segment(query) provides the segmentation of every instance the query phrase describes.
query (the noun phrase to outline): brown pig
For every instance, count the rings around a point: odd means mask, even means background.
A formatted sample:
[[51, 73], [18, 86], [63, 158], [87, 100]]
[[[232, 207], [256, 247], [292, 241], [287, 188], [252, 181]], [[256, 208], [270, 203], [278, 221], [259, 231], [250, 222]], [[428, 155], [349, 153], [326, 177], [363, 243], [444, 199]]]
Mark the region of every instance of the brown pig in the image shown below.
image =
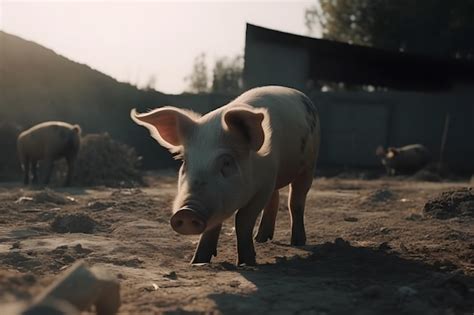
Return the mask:
[[74, 165], [80, 146], [80, 139], [81, 129], [79, 125], [72, 125], [64, 122], [54, 121], [40, 123], [23, 132], [18, 136], [17, 143], [17, 147], [24, 174], [24, 184], [29, 185], [30, 169], [30, 164], [34, 184], [38, 182], [37, 169], [38, 161], [43, 160], [45, 164], [45, 173], [41, 183], [47, 185], [50, 179], [54, 162], [56, 160], [64, 157], [68, 165], [68, 171], [65, 186], [70, 185], [72, 178], [74, 169]]
[[320, 127], [318, 111], [309, 98], [297, 90], [276, 86], [269, 86], [249, 90], [228, 104], [202, 116], [189, 111], [172, 107], [162, 107], [147, 113], [138, 114], [133, 109], [130, 116], [137, 124], [145, 126], [160, 144], [179, 156], [183, 162], [179, 171], [178, 190], [173, 207], [173, 214], [170, 222], [173, 229], [180, 234], [202, 234], [191, 263], [208, 263], [217, 253], [217, 243], [223, 221], [235, 213], [235, 228], [237, 240], [238, 264], [255, 265], [256, 261], [253, 239], [253, 231], [258, 215], [264, 209], [256, 237], [256, 242], [265, 242], [273, 237], [279, 201], [279, 189], [290, 184], [289, 209], [291, 217], [291, 245], [305, 245], [304, 213], [306, 196], [311, 186], [320, 144]]

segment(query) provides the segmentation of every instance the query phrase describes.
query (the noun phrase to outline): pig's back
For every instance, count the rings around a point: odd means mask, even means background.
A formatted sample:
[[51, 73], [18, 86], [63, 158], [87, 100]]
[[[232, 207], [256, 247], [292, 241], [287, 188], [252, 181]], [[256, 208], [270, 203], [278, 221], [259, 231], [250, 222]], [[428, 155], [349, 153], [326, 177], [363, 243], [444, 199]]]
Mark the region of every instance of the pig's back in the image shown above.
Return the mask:
[[53, 121], [38, 124], [23, 132], [19, 135], [18, 144], [26, 153], [35, 158], [43, 158], [47, 152], [54, 154], [59, 153], [54, 151], [59, 151], [65, 147], [69, 141], [73, 132], [74, 126], [65, 122]]
[[310, 168], [316, 161], [317, 154], [319, 143], [319, 116], [316, 108], [306, 95], [294, 89], [277, 86], [269, 86], [252, 89], [246, 92], [233, 101], [232, 104], [244, 103], [257, 108], [267, 108], [270, 117], [271, 135], [270, 145], [271, 149], [271, 158], [275, 160], [279, 168], [278, 182], [280, 187], [288, 184], [288, 180], [294, 176], [294, 174], [300, 172], [302, 168]]

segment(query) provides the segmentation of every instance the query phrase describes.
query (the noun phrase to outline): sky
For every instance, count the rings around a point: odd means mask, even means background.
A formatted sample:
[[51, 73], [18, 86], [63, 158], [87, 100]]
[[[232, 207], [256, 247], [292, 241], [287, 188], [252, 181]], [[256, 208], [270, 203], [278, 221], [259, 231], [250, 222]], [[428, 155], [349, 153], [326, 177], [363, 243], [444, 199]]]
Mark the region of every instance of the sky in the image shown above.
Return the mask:
[[74, 61], [86, 64], [123, 82], [129, 82], [140, 87], [145, 87], [153, 76], [155, 80], [154, 88], [162, 92], [177, 94], [183, 92], [186, 88], [185, 77], [190, 74], [195, 56], [205, 52], [209, 66], [218, 57], [243, 55], [245, 42], [245, 26], [247, 22], [261, 26], [302, 35], [310, 35], [304, 24], [304, 12], [306, 8], [316, 3], [316, 0], [258, 1], [157, 1], [113, 1], [82, 1], [0, 0], [0, 29], [4, 31], [45, 46]]

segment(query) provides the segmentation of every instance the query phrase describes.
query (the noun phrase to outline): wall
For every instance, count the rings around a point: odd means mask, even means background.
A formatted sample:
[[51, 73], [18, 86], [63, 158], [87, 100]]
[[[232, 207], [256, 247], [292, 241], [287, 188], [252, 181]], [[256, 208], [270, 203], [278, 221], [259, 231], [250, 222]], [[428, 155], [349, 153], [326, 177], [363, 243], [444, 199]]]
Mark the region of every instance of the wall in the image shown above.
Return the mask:
[[318, 92], [308, 93], [320, 109], [322, 132], [322, 143], [320, 163], [324, 165], [371, 167], [378, 166], [379, 162], [374, 153], [377, 145], [390, 146], [401, 146], [414, 143], [422, 143], [428, 147], [437, 161], [440, 155], [441, 140], [446, 120], [449, 114], [449, 123], [444, 160], [452, 169], [460, 171], [474, 171], [474, 94], [467, 92], [453, 91], [449, 93], [431, 94], [400, 92], [388, 92], [336, 92], [326, 93]]

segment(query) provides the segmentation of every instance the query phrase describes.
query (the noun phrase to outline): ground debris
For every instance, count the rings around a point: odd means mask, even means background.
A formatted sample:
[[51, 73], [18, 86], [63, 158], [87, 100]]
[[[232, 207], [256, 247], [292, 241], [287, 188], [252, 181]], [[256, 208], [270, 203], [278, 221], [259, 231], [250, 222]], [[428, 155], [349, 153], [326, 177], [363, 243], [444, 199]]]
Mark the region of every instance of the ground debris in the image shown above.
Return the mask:
[[89, 268], [85, 266], [84, 262], [80, 261], [74, 265], [67, 271], [55, 282], [43, 291], [43, 293], [36, 297], [31, 305], [17, 314], [63, 314], [68, 315], [77, 314], [88, 309], [94, 304], [97, 315], [111, 315], [116, 314], [120, 306], [120, 284], [116, 281], [114, 276], [102, 269], [96, 268]]
[[389, 189], [387, 188], [380, 188], [382, 189], [377, 189], [362, 197], [362, 202], [365, 203], [371, 204], [372, 203], [384, 203], [393, 200], [395, 197], [394, 193]]
[[348, 217], [344, 217], [344, 221], [349, 222], [357, 222], [358, 220], [358, 218], [357, 217], [347, 216]]
[[164, 275], [162, 276], [164, 277], [171, 280], [175, 280], [179, 277], [177, 277], [177, 273], [174, 271], [171, 272]]
[[455, 217], [474, 217], [474, 193], [472, 188], [463, 188], [444, 192], [443, 192], [434, 198], [428, 201], [425, 205], [423, 211], [428, 216], [440, 219], [447, 219]]
[[104, 210], [111, 207], [115, 206], [115, 202], [111, 201], [92, 201], [87, 203], [87, 208], [95, 211], [99, 211]]
[[95, 221], [85, 214], [79, 213], [74, 214], [57, 215], [51, 224], [52, 230], [58, 233], [81, 233], [92, 234], [96, 228], [97, 224]]

